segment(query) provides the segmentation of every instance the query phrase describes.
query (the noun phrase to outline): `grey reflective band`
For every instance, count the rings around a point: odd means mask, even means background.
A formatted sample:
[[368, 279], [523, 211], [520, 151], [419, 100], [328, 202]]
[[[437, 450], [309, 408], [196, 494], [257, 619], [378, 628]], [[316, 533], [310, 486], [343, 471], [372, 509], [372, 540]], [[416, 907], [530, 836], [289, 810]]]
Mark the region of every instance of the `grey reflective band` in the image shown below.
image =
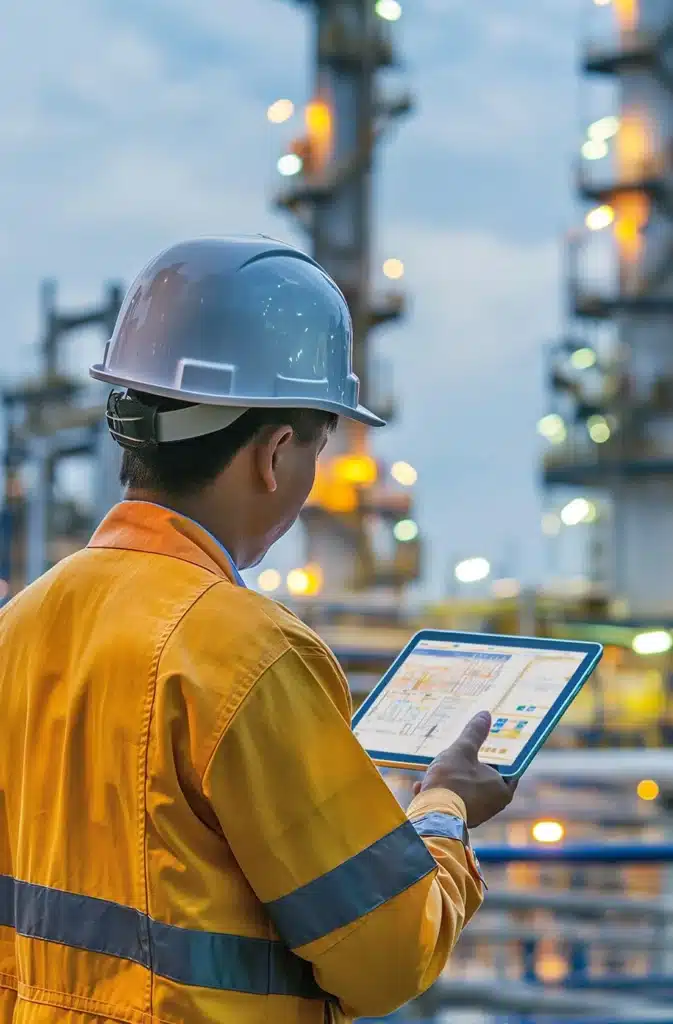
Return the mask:
[[421, 838], [444, 838], [459, 841], [469, 852], [480, 879], [486, 885], [479, 862], [471, 846], [468, 828], [466, 823], [461, 817], [438, 812], [432, 812], [411, 822]]
[[412, 824], [407, 822], [322, 876], [265, 906], [278, 932], [289, 947], [298, 948], [357, 920], [390, 900], [436, 869], [436, 862], [416, 833]]
[[422, 837], [434, 837], [458, 840], [465, 846], [469, 846], [469, 834], [466, 822], [458, 816], [437, 812], [432, 812], [422, 817], [414, 820], [412, 823], [418, 835]]
[[136, 962], [160, 976], [182, 984], [259, 995], [284, 995], [323, 1000], [328, 998], [315, 981], [310, 965], [296, 956], [280, 942], [222, 933], [202, 931], [163, 924], [132, 908], [118, 903], [17, 880], [0, 874], [0, 924], [14, 928], [19, 934]]
[[189, 406], [188, 408], [157, 413], [158, 443], [168, 443], [203, 436], [226, 428], [242, 416], [248, 409], [244, 407], [235, 407], [203, 404]]

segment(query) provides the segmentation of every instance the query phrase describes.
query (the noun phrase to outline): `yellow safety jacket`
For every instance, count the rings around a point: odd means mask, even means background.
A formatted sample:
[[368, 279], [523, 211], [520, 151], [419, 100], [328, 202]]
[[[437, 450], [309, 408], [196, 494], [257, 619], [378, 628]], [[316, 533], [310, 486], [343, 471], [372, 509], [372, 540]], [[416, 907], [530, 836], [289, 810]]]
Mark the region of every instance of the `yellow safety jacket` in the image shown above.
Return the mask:
[[439, 975], [463, 925], [482, 900], [478, 867], [468, 846], [463, 802], [447, 790], [429, 791], [414, 800], [407, 817], [351, 731], [348, 685], [332, 654], [309, 628], [282, 606], [245, 588], [225, 551], [203, 527], [167, 509], [144, 502], [122, 502], [111, 511], [85, 549], [64, 560], [11, 601], [0, 613], [0, 1024], [95, 1021], [258, 1024], [315, 1024], [389, 1012], [422, 991]]

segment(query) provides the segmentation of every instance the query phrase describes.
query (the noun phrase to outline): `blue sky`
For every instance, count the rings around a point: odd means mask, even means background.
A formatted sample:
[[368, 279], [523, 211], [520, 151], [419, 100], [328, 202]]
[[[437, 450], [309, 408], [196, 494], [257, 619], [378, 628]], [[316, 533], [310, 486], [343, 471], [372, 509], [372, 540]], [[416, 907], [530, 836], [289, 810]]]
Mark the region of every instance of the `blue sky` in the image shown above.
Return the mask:
[[[418, 108], [380, 152], [376, 191], [375, 266], [390, 254], [405, 259], [411, 313], [402, 324], [381, 334], [375, 346], [392, 359], [401, 411], [397, 423], [377, 437], [377, 450], [387, 457], [407, 459], [419, 469], [419, 519], [431, 546], [428, 587], [440, 591], [451, 558], [483, 553], [509, 573], [534, 581], [543, 572], [535, 423], [544, 407], [541, 348], [561, 328], [560, 236], [573, 220], [570, 168], [576, 152], [580, 119], [576, 65], [584, 0], [479, 0], [409, 0], [394, 30]], [[69, 0], [67, 4], [23, 0], [4, 11], [0, 55], [0, 163], [0, 234], [3, 374], [12, 376], [36, 366], [37, 285], [41, 276], [58, 276], [63, 301], [89, 302], [110, 277], [126, 281], [159, 248], [187, 235], [261, 231], [301, 243], [290, 222], [271, 208], [276, 158], [292, 130], [267, 124], [266, 105], [281, 95], [300, 102], [309, 96], [311, 35], [307, 10], [283, 0], [246, 0], [245, 4], [207, 0]], [[67, 353], [71, 366], [83, 366], [95, 349], [94, 339], [81, 339]], [[294, 557], [292, 542], [278, 554], [282, 566]]]

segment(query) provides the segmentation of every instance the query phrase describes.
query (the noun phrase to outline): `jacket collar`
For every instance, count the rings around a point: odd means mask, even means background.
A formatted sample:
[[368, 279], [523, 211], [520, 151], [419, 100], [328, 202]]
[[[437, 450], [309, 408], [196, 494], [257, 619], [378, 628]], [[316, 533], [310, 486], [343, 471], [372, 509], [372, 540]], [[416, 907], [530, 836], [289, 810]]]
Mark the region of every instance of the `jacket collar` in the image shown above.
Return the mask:
[[113, 507], [97, 528], [88, 544], [89, 548], [108, 548], [139, 551], [166, 555], [201, 566], [239, 586], [246, 586], [230, 555], [219, 541], [202, 526], [193, 520], [166, 507], [148, 502], [124, 500]]

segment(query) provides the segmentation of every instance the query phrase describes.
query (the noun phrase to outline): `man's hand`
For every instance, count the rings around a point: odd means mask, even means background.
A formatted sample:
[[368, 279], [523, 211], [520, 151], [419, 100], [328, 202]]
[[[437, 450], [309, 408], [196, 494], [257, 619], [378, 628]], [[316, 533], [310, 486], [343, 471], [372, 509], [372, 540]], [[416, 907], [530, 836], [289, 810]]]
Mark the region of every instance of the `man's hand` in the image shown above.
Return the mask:
[[438, 787], [450, 790], [462, 798], [467, 810], [467, 823], [469, 827], [474, 827], [488, 820], [505, 808], [512, 800], [516, 787], [516, 782], [507, 781], [494, 769], [478, 761], [478, 753], [489, 733], [492, 719], [488, 712], [481, 712], [470, 721], [456, 742], [437, 756], [428, 769], [422, 782], [416, 784], [414, 788], [415, 793]]

